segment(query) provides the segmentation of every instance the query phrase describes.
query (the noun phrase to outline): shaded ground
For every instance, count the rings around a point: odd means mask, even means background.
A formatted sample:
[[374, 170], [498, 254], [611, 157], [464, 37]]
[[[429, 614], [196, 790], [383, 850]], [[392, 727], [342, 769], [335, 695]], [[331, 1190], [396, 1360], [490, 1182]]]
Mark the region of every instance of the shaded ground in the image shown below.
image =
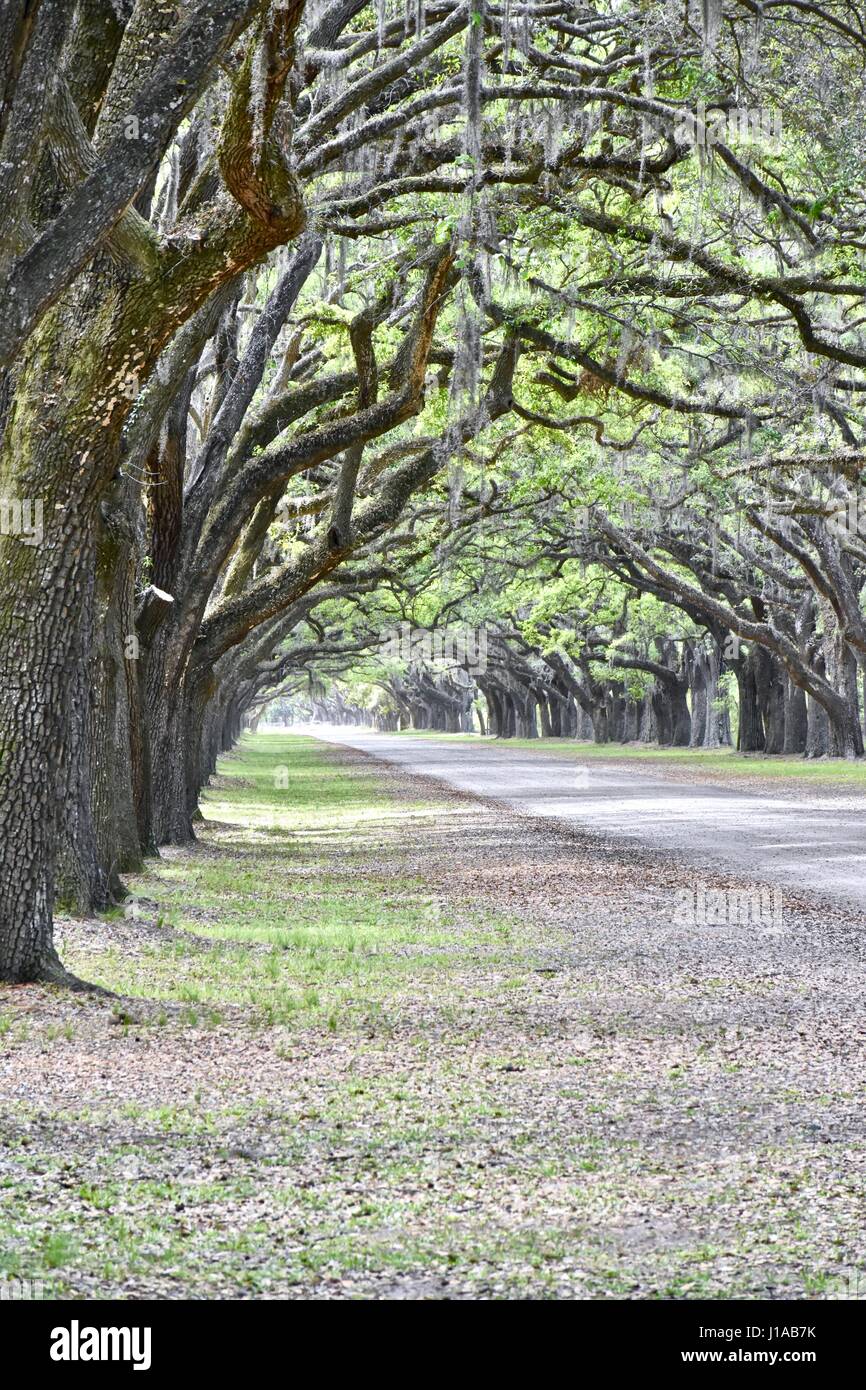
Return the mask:
[[594, 745], [564, 744], [560, 741], [490, 740], [469, 737], [409, 738], [362, 729], [324, 727], [318, 735], [392, 761], [408, 772], [445, 779], [454, 788], [500, 798], [519, 813], [563, 819], [580, 829], [625, 836], [656, 851], [671, 852], [699, 867], [716, 867], [820, 895], [840, 897], [866, 911], [866, 766], [842, 762], [816, 764], [794, 759], [747, 759], [677, 750], [655, 753], [644, 759], [603, 756]]
[[[62, 926], [64, 960], [125, 996], [112, 1004], [37, 988], [1, 989], [0, 1270], [51, 1281], [56, 1295], [149, 1297], [842, 1297], [866, 1291], [863, 935], [857, 913], [786, 899], [772, 924], [684, 921], [695, 872], [616, 839], [584, 836], [568, 825], [535, 821], [311, 740], [258, 736], [225, 761], [200, 845], [165, 859], [136, 884], [139, 916]], [[706, 875], [706, 892], [727, 895], [743, 885]]]

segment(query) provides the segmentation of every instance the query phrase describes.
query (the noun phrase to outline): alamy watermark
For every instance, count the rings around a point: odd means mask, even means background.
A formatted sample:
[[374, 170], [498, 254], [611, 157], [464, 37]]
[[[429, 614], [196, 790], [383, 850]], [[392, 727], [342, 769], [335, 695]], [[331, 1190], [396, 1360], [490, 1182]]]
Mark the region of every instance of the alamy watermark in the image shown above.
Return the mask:
[[51, 1331], [50, 1359], [57, 1362], [130, 1362], [134, 1371], [147, 1370], [151, 1367], [152, 1331], [151, 1327], [131, 1326], [82, 1326], [76, 1318], [67, 1326], [57, 1326]]
[[419, 663], [445, 662], [462, 667], [471, 674], [483, 674], [487, 668], [487, 632], [485, 624], [478, 627], [462, 626], [438, 629], [413, 628], [407, 621], [384, 631], [379, 646], [379, 655], [385, 659], [402, 661], [408, 664]]
[[782, 897], [779, 888], [759, 887], [728, 889], [714, 889], [701, 882], [694, 887], [678, 890], [674, 924], [683, 927], [725, 926], [756, 927], [764, 931], [778, 932], [782, 929], [783, 921]]
[[851, 1269], [840, 1274], [829, 1276], [818, 1289], [825, 1298], [843, 1301], [866, 1301], [866, 1272], [856, 1269]]
[[676, 120], [674, 134], [679, 143], [709, 149], [720, 143], [729, 144], [739, 141], [756, 143], [778, 148], [782, 134], [781, 114], [762, 107], [737, 107], [732, 110], [714, 109], [708, 112], [706, 102], [702, 99], [697, 102], [696, 112], [685, 112]]
[[50, 1299], [53, 1295], [53, 1289], [51, 1283], [39, 1279], [17, 1278], [0, 1279], [0, 1301], [32, 1301]]
[[866, 539], [866, 495], [858, 491], [849, 495], [846, 500], [840, 500], [827, 519], [828, 528], [840, 540], [846, 537]]
[[26, 545], [35, 547], [41, 544], [44, 537], [43, 516], [43, 504], [42, 500], [0, 498], [0, 536], [16, 536]]

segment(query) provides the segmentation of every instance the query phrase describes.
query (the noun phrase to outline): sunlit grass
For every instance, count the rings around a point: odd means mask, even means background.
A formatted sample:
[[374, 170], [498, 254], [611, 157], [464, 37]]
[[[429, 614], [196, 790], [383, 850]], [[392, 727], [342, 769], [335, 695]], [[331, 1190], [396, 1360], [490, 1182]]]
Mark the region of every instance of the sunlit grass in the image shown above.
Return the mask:
[[331, 1028], [347, 1024], [382, 1005], [404, 978], [418, 979], [439, 969], [441, 960], [459, 947], [459, 936], [419, 877], [376, 869], [375, 844], [398, 816], [422, 822], [433, 813], [423, 802], [394, 803], [374, 776], [353, 770], [350, 776], [316, 740], [282, 734], [244, 739], [237, 750], [220, 762], [216, 785], [204, 793], [202, 848], [218, 847], [218, 858], [194, 848], [172, 851], [128, 883], [134, 894], [158, 904], [157, 924], [175, 933], [174, 939], [144, 944], [137, 952], [117, 949], [89, 955], [79, 965], [89, 978], [126, 997], [163, 1001], [185, 1006], [196, 1021], [217, 1022], [226, 1008], [251, 1010], [256, 1022], [287, 1024], [297, 1017], [323, 1012]]

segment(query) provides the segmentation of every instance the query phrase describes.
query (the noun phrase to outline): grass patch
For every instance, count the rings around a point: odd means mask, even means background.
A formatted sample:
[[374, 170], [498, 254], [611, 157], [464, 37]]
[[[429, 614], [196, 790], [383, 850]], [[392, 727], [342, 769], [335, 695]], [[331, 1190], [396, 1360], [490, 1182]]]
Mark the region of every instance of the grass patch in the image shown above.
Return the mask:
[[573, 758], [579, 761], [644, 763], [673, 768], [692, 768], [705, 774], [722, 773], [726, 776], [777, 779], [792, 779], [820, 784], [843, 785], [866, 791], [866, 759], [852, 761], [843, 759], [812, 760], [784, 755], [742, 754], [733, 749], [706, 750], [702, 749], [643, 747], [637, 744], [598, 744], [578, 740], [549, 738], [504, 740], [472, 734], [444, 734], [426, 731], [402, 731], [399, 737], [410, 739], [431, 739], [470, 743], [480, 748], [512, 748]]
[[453, 910], [432, 897], [418, 875], [395, 872], [391, 864], [377, 864], [377, 845], [408, 815], [421, 825], [437, 813], [421, 800], [396, 807], [376, 777], [363, 771], [347, 774], [320, 743], [300, 736], [265, 735], [245, 739], [237, 751], [221, 761], [216, 784], [203, 796], [204, 844], [219, 847], [219, 857], [206, 857], [196, 848], [166, 858], [129, 882], [134, 895], [159, 902], [159, 922], [176, 933], [173, 940], [149, 944], [133, 955], [120, 947], [70, 960], [70, 965], [116, 993], [189, 1006], [200, 1024], [219, 1017], [225, 1007], [250, 1010], [257, 1023], [286, 1025], [312, 1014], [322, 1014], [329, 1029], [365, 1022], [405, 981], [435, 974], [460, 944]]

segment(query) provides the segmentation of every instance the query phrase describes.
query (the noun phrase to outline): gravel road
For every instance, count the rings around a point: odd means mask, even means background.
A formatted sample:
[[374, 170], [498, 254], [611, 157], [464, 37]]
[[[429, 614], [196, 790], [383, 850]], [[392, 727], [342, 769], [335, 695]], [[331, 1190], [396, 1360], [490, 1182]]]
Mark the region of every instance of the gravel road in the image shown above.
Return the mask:
[[654, 770], [643, 772], [490, 742], [401, 737], [341, 726], [309, 725], [302, 732], [363, 751], [412, 773], [437, 778], [457, 789], [500, 800], [521, 813], [575, 823], [583, 830], [632, 839], [649, 848], [660, 848], [705, 868], [732, 870], [752, 878], [866, 907], [866, 795], [788, 785], [764, 792], [682, 781]]

